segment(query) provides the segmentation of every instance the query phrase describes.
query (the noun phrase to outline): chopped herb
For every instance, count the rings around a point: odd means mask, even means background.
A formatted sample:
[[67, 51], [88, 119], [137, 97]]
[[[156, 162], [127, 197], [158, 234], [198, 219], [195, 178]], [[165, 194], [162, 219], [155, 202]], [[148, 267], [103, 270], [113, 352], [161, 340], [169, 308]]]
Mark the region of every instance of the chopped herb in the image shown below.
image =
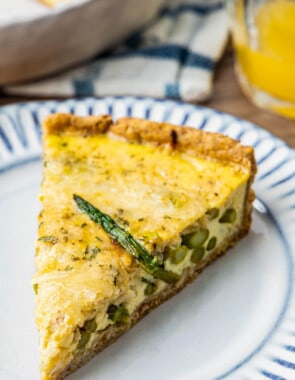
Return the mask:
[[63, 142], [60, 144], [63, 148], [64, 147], [68, 146], [68, 143], [67, 142]]
[[207, 209], [206, 213], [205, 213], [209, 220], [213, 220], [217, 218], [219, 214], [219, 209], [217, 208], [212, 208], [208, 210]]
[[36, 295], [38, 294], [39, 285], [40, 284], [36, 283], [34, 284], [33, 285], [33, 289]]
[[58, 240], [55, 236], [51, 235], [47, 235], [49, 236], [43, 236], [38, 239], [40, 241], [49, 242], [53, 244], [55, 244], [59, 241]]
[[95, 258], [97, 254], [101, 251], [99, 247], [95, 246], [96, 247], [90, 247], [88, 245], [84, 252], [85, 259], [87, 260], [91, 260]]
[[144, 221], [145, 218], [141, 217], [143, 218], [139, 218], [138, 221], [140, 222]]
[[172, 218], [168, 215], [164, 215], [164, 219], [170, 219]]
[[132, 170], [126, 170], [126, 169], [122, 171], [122, 175], [125, 176], [127, 176], [132, 173]]
[[83, 223], [81, 226], [81, 228], [83, 228], [87, 226], [87, 223]]
[[63, 239], [64, 242], [68, 242], [68, 237], [66, 236], [64, 236]]
[[97, 236], [95, 236], [95, 239], [98, 241], [102, 242], [102, 239]]
[[79, 257], [73, 256], [71, 257], [72, 261], [78, 261], [81, 259]]
[[186, 198], [185, 194], [179, 193], [181, 194], [171, 192], [168, 197], [168, 198], [173, 205], [178, 208], [183, 207], [186, 202], [187, 202], [187, 198]]
[[73, 267], [72, 267], [68, 265], [68, 267], [67, 265], [64, 269], [64, 271], [69, 271], [73, 269]]
[[115, 217], [115, 218], [117, 222], [125, 227], [128, 227], [129, 226], [129, 222], [125, 219], [122, 217], [118, 215], [116, 216]]
[[67, 234], [69, 232], [67, 230], [62, 227], [61, 230], [61, 231], [63, 234]]
[[101, 212], [101, 211], [85, 200], [77, 195], [72, 195], [79, 209], [90, 217], [91, 220], [101, 225], [106, 232], [115, 240], [129, 253], [133, 256], [143, 265], [144, 269], [154, 277], [169, 283], [174, 283], [179, 280], [179, 276], [173, 272], [165, 270], [163, 265], [159, 263], [158, 258], [149, 253], [130, 233], [123, 229], [108, 215]]

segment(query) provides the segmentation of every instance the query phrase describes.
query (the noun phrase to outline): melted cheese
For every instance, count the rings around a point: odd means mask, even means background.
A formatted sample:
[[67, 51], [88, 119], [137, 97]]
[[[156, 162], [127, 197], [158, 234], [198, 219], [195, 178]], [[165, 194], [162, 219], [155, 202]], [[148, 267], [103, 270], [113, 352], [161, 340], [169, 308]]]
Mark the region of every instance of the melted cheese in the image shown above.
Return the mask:
[[[204, 216], [206, 210], [214, 207], [223, 208], [228, 202], [235, 189], [242, 189], [234, 199], [241, 205], [245, 187], [249, 174], [236, 164], [225, 165], [219, 162], [204, 160], [158, 148], [113, 140], [109, 136], [81, 137], [67, 137], [50, 135], [46, 139], [44, 162], [44, 177], [41, 198], [43, 208], [40, 219], [36, 256], [37, 273], [33, 282], [38, 284], [36, 311], [36, 321], [40, 332], [42, 371], [43, 379], [54, 379], [54, 372], [68, 364], [73, 357], [79, 336], [76, 327], [82, 327], [86, 321], [95, 317], [100, 331], [111, 323], [106, 312], [108, 305], [124, 303], [131, 314], [143, 302], [146, 284], [140, 278], [148, 276], [134, 259], [119, 246], [113, 243], [101, 227], [79, 212], [73, 200], [73, 193], [78, 194], [112, 217], [125, 228], [149, 250], [162, 250], [164, 246], [179, 243], [181, 232]], [[166, 285], [158, 280], [157, 292]], [[218, 233], [221, 242], [228, 231]], [[191, 264], [187, 260], [181, 269]]]

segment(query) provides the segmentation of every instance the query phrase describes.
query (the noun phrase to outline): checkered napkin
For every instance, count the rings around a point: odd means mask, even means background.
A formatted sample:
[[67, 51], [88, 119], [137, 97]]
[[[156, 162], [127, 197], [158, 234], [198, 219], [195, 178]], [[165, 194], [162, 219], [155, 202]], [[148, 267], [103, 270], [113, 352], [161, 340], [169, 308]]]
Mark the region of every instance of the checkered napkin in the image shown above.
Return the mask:
[[159, 16], [143, 29], [132, 36], [115, 49], [103, 55], [98, 56], [79, 67], [68, 71], [51, 78], [19, 86], [11, 86], [4, 89], [8, 93], [25, 95], [50, 96], [76, 96], [135, 95], [176, 98], [188, 101], [198, 101], [207, 99], [211, 96], [214, 66], [224, 50], [228, 32], [226, 14], [221, 0], [171, 0], [166, 2]]

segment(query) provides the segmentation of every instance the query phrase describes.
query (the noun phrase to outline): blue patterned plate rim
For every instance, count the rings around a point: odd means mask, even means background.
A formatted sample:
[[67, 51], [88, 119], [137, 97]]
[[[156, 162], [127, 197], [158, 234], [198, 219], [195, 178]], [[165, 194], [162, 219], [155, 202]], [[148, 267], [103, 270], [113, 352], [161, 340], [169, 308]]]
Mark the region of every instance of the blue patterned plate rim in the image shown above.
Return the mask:
[[0, 112], [7, 109], [7, 110], [18, 107], [39, 106], [55, 106], [62, 103], [63, 104], [73, 105], [75, 103], [80, 102], [84, 103], [84, 102], [100, 100], [106, 101], [123, 100], [134, 101], [138, 100], [152, 102], [165, 103], [188, 107], [188, 109], [191, 108], [191, 110], [196, 109], [200, 111], [206, 111], [210, 116], [216, 114], [244, 124], [244, 125], [254, 129], [258, 130], [263, 133], [265, 137], [273, 138], [277, 143], [282, 144], [289, 148], [290, 150], [295, 152], [295, 148], [291, 147], [288, 143], [277, 136], [274, 135], [270, 132], [255, 124], [237, 116], [230, 114], [220, 110], [215, 109], [201, 105], [189, 103], [179, 100], [173, 100], [161, 98], [153, 97], [135, 96], [113, 95], [115, 96], [106, 96], [84, 97], [75, 97], [68, 99], [51, 99], [21, 102], [0, 106]]

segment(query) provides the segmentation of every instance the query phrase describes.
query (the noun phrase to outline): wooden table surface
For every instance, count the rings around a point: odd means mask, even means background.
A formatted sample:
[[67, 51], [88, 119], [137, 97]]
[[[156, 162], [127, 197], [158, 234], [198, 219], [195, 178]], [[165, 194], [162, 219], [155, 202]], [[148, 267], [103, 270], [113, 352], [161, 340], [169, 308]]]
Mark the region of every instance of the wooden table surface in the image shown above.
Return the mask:
[[288, 119], [286, 118], [259, 108], [250, 102], [241, 91], [236, 78], [233, 66], [233, 53], [231, 48], [228, 48], [224, 56], [218, 65], [216, 72], [215, 85], [215, 90], [212, 98], [208, 103], [204, 103], [204, 105], [226, 112], [247, 120], [269, 131], [273, 134], [286, 141], [290, 146], [295, 147], [295, 120]]
[[[244, 96], [239, 87], [236, 79], [233, 67], [233, 55], [232, 50], [229, 46], [217, 67], [214, 85], [214, 93], [212, 98], [208, 101], [203, 103], [203, 105], [226, 112], [250, 121], [267, 130], [284, 140], [292, 147], [295, 147], [295, 120], [291, 120], [266, 111], [258, 108], [254, 105]], [[2, 95], [0, 95], [0, 105], [31, 100], [35, 100], [36, 98], [13, 97]]]

